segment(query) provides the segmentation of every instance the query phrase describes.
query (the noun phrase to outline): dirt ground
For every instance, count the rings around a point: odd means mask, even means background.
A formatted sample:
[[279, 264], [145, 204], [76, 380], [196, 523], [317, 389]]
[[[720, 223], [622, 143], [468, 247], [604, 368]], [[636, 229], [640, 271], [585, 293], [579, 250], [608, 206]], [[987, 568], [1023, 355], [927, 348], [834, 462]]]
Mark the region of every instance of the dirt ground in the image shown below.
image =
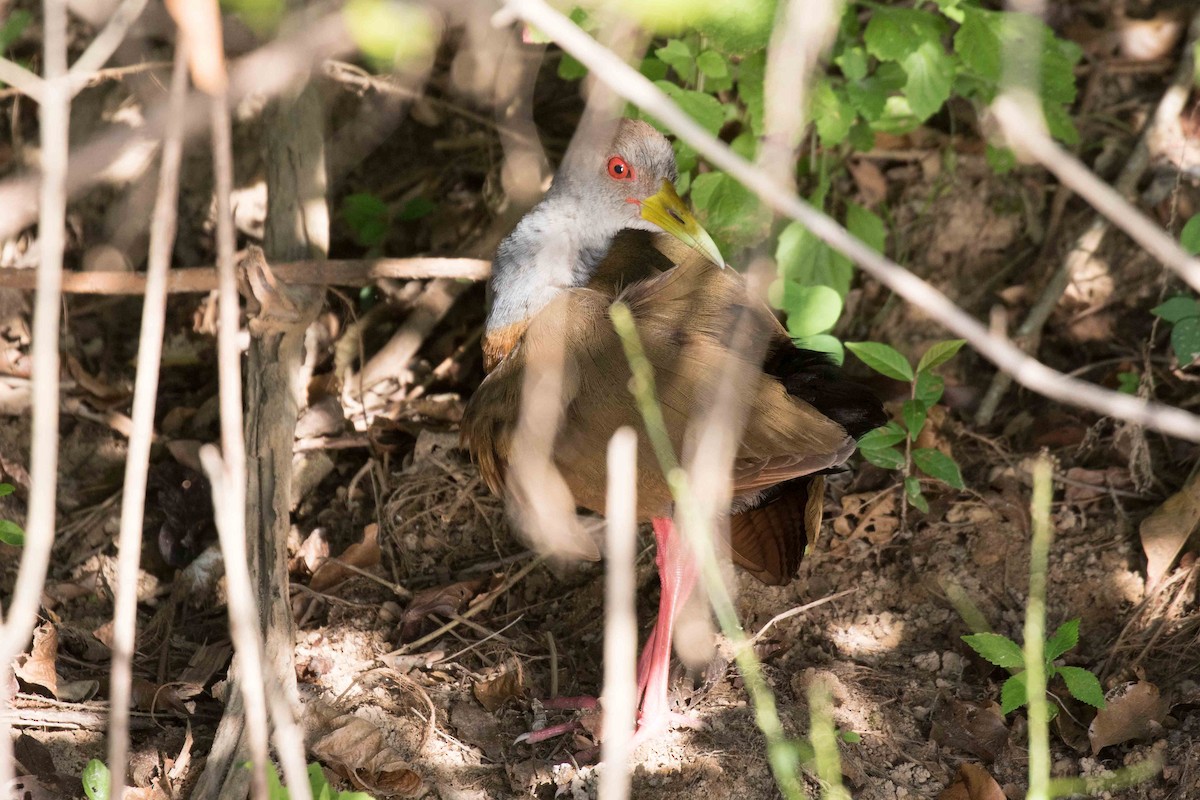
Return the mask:
[[[858, 800], [944, 797], [965, 764], [985, 768], [1011, 800], [1024, 796], [1027, 764], [1025, 711], [999, 714], [1000, 687], [1008, 673], [981, 660], [962, 640], [972, 608], [995, 631], [1020, 641], [1028, 586], [1030, 461], [1045, 448], [1056, 462], [1047, 625], [1080, 619], [1080, 642], [1062, 662], [1095, 672], [1106, 690], [1132, 683], [1156, 699], [1121, 716], [1131, 735], [1094, 750], [1088, 732], [1096, 713], [1051, 684], [1062, 709], [1051, 730], [1055, 776], [1095, 775], [1157, 756], [1164, 768], [1145, 783], [1095, 796], [1150, 800], [1200, 799], [1200, 570], [1193, 548], [1151, 588], [1138, 525], [1188, 480], [1200, 458], [1197, 448], [1010, 389], [990, 426], [973, 422], [994, 370], [967, 350], [944, 369], [948, 389], [921, 442], [955, 456], [968, 488], [958, 493], [929, 483], [930, 513], [901, 509], [898, 477], [860, 462], [831, 479], [823, 531], [790, 586], [768, 587], [735, 572], [737, 607], [746, 632], [756, 634], [779, 613], [815, 601], [827, 601], [772, 625], [755, 643], [788, 736], [805, 738], [809, 728], [808, 687], [818, 680], [832, 689], [845, 784]], [[596, 746], [594, 716], [572, 734], [532, 746], [514, 741], [520, 733], [572, 717], [541, 707], [545, 698], [599, 693], [604, 612], [602, 564], [544, 562], [527, 548], [456, 443], [456, 420], [482, 374], [477, 345], [485, 292], [468, 288], [427, 339], [368, 433], [325, 382], [351, 325], [369, 352], [385, 343], [426, 287], [416, 282], [362, 295], [331, 294], [317, 328], [316, 375], [295, 466], [305, 476], [289, 543], [297, 669], [313, 759], [361, 767], [367, 759], [346, 737], [390, 758], [394, 795], [468, 800], [594, 796], [597, 770], [574, 756]], [[83, 797], [78, 778], [89, 758], [103, 758], [107, 654], [125, 442], [121, 427], [132, 387], [140, 299], [68, 297], [63, 341], [69, 377], [62, 434], [59, 530], [36, 643], [18, 666], [18, 760], [31, 780], [30, 797]], [[185, 797], [202, 767], [224, 706], [229, 650], [224, 591], [215, 562], [207, 485], [194, 469], [196, 445], [217, 437], [211, 297], [179, 296], [171, 300], [143, 560], [130, 779], [145, 797]], [[983, 161], [982, 142], [942, 124], [865, 158], [835, 184], [833, 194], [865, 203], [883, 181], [894, 255], [982, 319], [995, 312], [1019, 322], [1096, 214], [1033, 167], [997, 177]], [[504, 231], [495, 124], [449, 87], [449, 63], [438, 62], [425, 100], [398, 110], [374, 92], [323, 79], [332, 148], [347, 144], [346, 124], [389, 131], [332, 162], [333, 256], [484, 253]], [[1155, 398], [1196, 411], [1196, 370], [1178, 370], [1149, 309], [1175, 287], [1161, 266], [1115, 232], [1090, 258], [1076, 259], [1071, 286], [1045, 330], [1037, 353], [1052, 366], [1115, 388], [1119, 373], [1136, 370]], [[674, 675], [675, 709], [693, 720], [635, 753], [634, 798], [773, 798], [779, 796], [742, 682], [718, 636], [709, 665]], [[1108, 64], [1089, 71], [1088, 111], [1079, 121], [1083, 142], [1103, 142], [1096, 170], [1113, 180], [1174, 66], [1123, 70]], [[147, 190], [155, 175], [93, 189], [71, 206], [71, 269], [145, 247]], [[910, 356], [946, 335], [935, 321], [862, 278], [851, 293], [839, 337], [889, 342]], [[212, 264], [211, 185], [203, 142], [188, 148], [178, 265]], [[28, 489], [28, 407], [0, 393], [0, 478], [18, 489], [0, 500], [0, 519], [23, 520]], [[247, 108], [238, 117], [241, 246], [262, 232], [261, 119]], [[576, 86], [554, 79], [552, 63], [539, 79], [535, 115], [552, 160], [560, 157], [581, 108]], [[1161, 164], [1140, 185], [1145, 208], [1173, 231], [1200, 207], [1197, 186]], [[343, 212], [355, 193], [407, 208], [414, 198], [436, 198], [433, 212], [396, 219], [374, 251], [362, 245]], [[28, 377], [29, 296], [0, 288], [0, 377]], [[86, 89], [76, 107], [78, 138], [115, 121], [154, 81], [136, 77]], [[638, 603], [643, 637], [658, 601], [653, 546], [647, 531], [638, 561]], [[0, 177], [22, 164], [20, 142], [36, 138], [36, 115], [5, 98], [17, 144], [0, 152]], [[0, 247], [0, 267], [29, 266], [36, 255], [36, 230]], [[20, 550], [0, 544], [0, 597], [11, 596]], [[332, 553], [368, 574], [316, 569]], [[898, 411], [897, 387], [878, 382], [876, 389]]]

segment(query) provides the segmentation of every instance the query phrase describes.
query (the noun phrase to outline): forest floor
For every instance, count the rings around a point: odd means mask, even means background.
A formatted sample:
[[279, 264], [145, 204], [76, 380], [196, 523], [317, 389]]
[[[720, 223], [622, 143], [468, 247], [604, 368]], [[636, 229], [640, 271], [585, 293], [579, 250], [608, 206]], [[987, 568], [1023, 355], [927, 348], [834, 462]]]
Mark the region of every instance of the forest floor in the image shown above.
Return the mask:
[[[1047, 628], [1079, 618], [1080, 642], [1063, 658], [1098, 675], [1107, 690], [1133, 684], [1096, 731], [1094, 712], [1051, 684], [1062, 709], [1051, 731], [1055, 775], [1092, 775], [1157, 756], [1164, 769], [1145, 783], [1100, 796], [1149, 800], [1200, 799], [1200, 564], [1191, 550], [1151, 587], [1139, 523], [1194, 477], [1198, 448], [1010, 389], [990, 425], [973, 421], [994, 369], [967, 349], [944, 369], [948, 388], [923, 437], [961, 464], [966, 491], [927, 485], [931, 511], [902, 510], [899, 477], [858, 461], [831, 481], [824, 528], [791, 585], [770, 588], [734, 572], [738, 612], [748, 633], [799, 604], [828, 601], [769, 627], [756, 645], [788, 735], [808, 734], [807, 688], [816, 680], [831, 685], [845, 781], [855, 799], [999, 800], [995, 794], [952, 789], [964, 763], [985, 768], [1011, 800], [1024, 796], [1027, 762], [1025, 711], [999, 714], [1000, 686], [1008, 674], [977, 657], [960, 637], [973, 631], [960, 613], [973, 605], [994, 631], [1020, 641], [1028, 588], [1030, 461], [1042, 449], [1054, 455], [1056, 480]], [[314, 757], [345, 771], [383, 769], [369, 760], [386, 750], [397, 795], [464, 799], [591, 796], [597, 771], [571, 757], [595, 745], [593, 717], [574, 734], [531, 746], [514, 742], [520, 733], [571, 715], [541, 708], [544, 698], [600, 692], [604, 609], [602, 564], [544, 562], [529, 551], [456, 443], [463, 403], [482, 376], [478, 345], [485, 291], [464, 290], [385, 397], [368, 432], [330, 378], [344, 342], [356, 335], [374, 353], [424, 300], [430, 284], [412, 281], [356, 296], [333, 292], [315, 329], [315, 370], [295, 461], [300, 487], [289, 550], [299, 680]], [[997, 308], [1019, 322], [1066, 258], [1073, 278], [1043, 333], [1037, 354], [1050, 365], [1111, 387], [1130, 371], [1155, 398], [1197, 411], [1197, 373], [1172, 364], [1165, 331], [1148, 311], [1175, 288], [1164, 268], [1115, 231], [1086, 259], [1071, 254], [1097, 214], [1034, 168], [998, 176], [984, 162], [982, 138], [945, 121], [860, 157], [832, 189], [837, 196], [887, 210], [891, 254], [982, 319]], [[65, 386], [58, 535], [35, 645], [18, 666], [19, 759], [33, 797], [83, 797], [78, 777], [89, 758], [105, 759], [103, 730], [120, 492], [141, 299], [74, 295], [65, 303]], [[216, 380], [211, 297], [181, 294], [171, 299], [143, 560], [131, 779], [142, 797], [184, 797], [202, 767], [222, 711], [230, 647], [223, 587], [207, 553], [213, 539], [207, 484], [196, 470], [196, 446], [216, 439]], [[332, 256], [485, 254], [497, 239], [499, 144], [489, 113], [451, 90], [446, 63], [438, 65], [424, 100], [396, 107], [371, 90], [321, 78], [330, 118], [333, 226]], [[741, 679], [719, 641], [707, 669], [676, 671], [672, 698], [697, 727], [675, 729], [635, 753], [634, 798], [779, 796]], [[1092, 167], [1112, 182], [1173, 73], [1170, 59], [1136, 66], [1098, 58], [1085, 77], [1088, 110], [1078, 121]], [[153, 173], [90, 190], [70, 208], [70, 268], [141, 268]], [[886, 341], [912, 357], [947, 335], [933, 319], [860, 278], [836, 334], [848, 341]], [[177, 264], [212, 264], [211, 183], [204, 141], [188, 147]], [[29, 406], [0, 393], [0, 478], [18, 489], [0, 501], [0, 519], [23, 521], [28, 490]], [[237, 123], [240, 245], [256, 243], [262, 224], [261, 118], [248, 108]], [[81, 140], [120, 118], [167, 74], [161, 71], [89, 87], [76, 104], [72, 133]], [[1160, 163], [1139, 184], [1144, 209], [1174, 231], [1200, 208], [1200, 190]], [[576, 85], [560, 82], [544, 68], [533, 107], [552, 159], [559, 158], [580, 111]], [[0, 379], [28, 378], [29, 295], [0, 288]], [[36, 114], [10, 96], [1, 105], [17, 136], [0, 150], [0, 177], [21, 166], [22, 143], [36, 139]], [[643, 637], [658, 601], [653, 545], [647, 531], [638, 560], [638, 603]], [[354, 222], [355, 196], [382, 199], [392, 222], [383, 238], [366, 247]], [[34, 230], [0, 248], [0, 267], [35, 263]], [[10, 596], [21, 551], [0, 543], [0, 596]], [[367, 146], [345, 133], [372, 127], [389, 132]], [[320, 562], [331, 554], [352, 563], [367, 576]], [[876, 385], [898, 414], [897, 386]]]

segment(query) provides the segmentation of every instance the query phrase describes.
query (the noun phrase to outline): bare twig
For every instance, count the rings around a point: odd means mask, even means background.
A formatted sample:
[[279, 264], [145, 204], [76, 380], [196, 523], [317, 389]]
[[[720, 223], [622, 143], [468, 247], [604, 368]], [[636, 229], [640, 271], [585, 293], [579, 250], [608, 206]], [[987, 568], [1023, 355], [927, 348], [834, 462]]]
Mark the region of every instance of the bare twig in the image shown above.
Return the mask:
[[1007, 141], [1020, 154], [1036, 160], [1125, 232], [1153, 256], [1178, 274], [1195, 290], [1200, 291], [1200, 259], [1190, 256], [1170, 235], [1078, 160], [1052, 140], [1048, 133], [1031, 118], [1022, 101], [1010, 94], [1003, 94], [993, 103], [992, 110], [1003, 129]]
[[[490, 274], [490, 262], [480, 259], [466, 258], [413, 257], [351, 260], [315, 260], [272, 264], [272, 271], [278, 279], [290, 284], [303, 285], [366, 286], [383, 279], [418, 280], [442, 278], [477, 281], [486, 280]], [[108, 295], [139, 295], [145, 293], [147, 280], [145, 274], [119, 271], [90, 271], [64, 274], [64, 293]], [[199, 267], [174, 269], [169, 272], [166, 290], [170, 293], [207, 293], [218, 287], [217, 268]], [[0, 288], [31, 290], [36, 286], [36, 274], [32, 269], [0, 269]]]
[[59, 353], [61, 282], [64, 252], [70, 97], [65, 77], [67, 70], [67, 12], [65, 0], [43, 0], [44, 82], [40, 114], [40, 133], [43, 168], [38, 212], [40, 256], [32, 348], [33, 394], [31, 449], [31, 484], [25, 543], [15, 586], [0, 637], [0, 786], [8, 786], [13, 774], [11, 723], [6, 712], [10, 705], [10, 662], [21, 651], [34, 627], [54, 540], [57, 484], [60, 362]]
[[[105, 26], [70, 68], [74, 94], [86, 85], [93, 77], [92, 73], [98, 71], [108, 60], [124, 40], [129, 30], [145, 8], [148, 0], [123, 0], [115, 10]], [[181, 110], [175, 103], [172, 97], [172, 107]], [[169, 121], [169, 125], [173, 127], [177, 121]]]
[[[747, 187], [777, 211], [804, 224], [814, 235], [859, 264], [869, 274], [967, 340], [979, 353], [1016, 378], [1019, 383], [1054, 400], [1126, 420], [1188, 440], [1200, 441], [1200, 417], [1166, 405], [1124, 395], [1063, 375], [1022, 352], [1007, 339], [989, 332], [986, 327], [926, 282], [858, 240], [835, 221], [786, 190], [780, 189], [773, 177], [750, 164], [698, 125], [648, 79], [613, 55], [565, 17], [541, 0], [507, 0], [505, 8], [538, 28], [629, 101], [650, 112], [708, 160]], [[1114, 213], [1129, 216], [1127, 202]]]
[[[1148, 122], [1114, 184], [1115, 191], [1132, 203], [1140, 180], [1150, 163], [1149, 143], [1166, 126], [1178, 121], [1194, 80], [1193, 45], [1200, 34], [1200, 12], [1196, 13], [1191, 28], [1191, 33], [1171, 85], [1162, 97], [1154, 115]], [[1072, 263], [1076, 257], [1097, 253], [1111, 227], [1111, 218], [1097, 214], [1097, 218], [1077, 240], [1074, 247], [1066, 254], [1052, 278], [1016, 332], [1018, 342], [1029, 340], [1028, 350], [1035, 352], [1040, 333], [1070, 283]], [[1000, 372], [994, 376], [976, 414], [976, 423], [986, 426], [990, 423], [1013, 379], [1006, 373]]]
[[[228, 98], [230, 103], [237, 103], [251, 95], [273, 97], [301, 82], [316, 64], [354, 46], [341, 12], [337, 11], [317, 17], [295, 32], [277, 39], [238, 60], [231, 70]], [[137, 127], [120, 126], [95, 138], [72, 153], [71, 162], [75, 167], [68, 176], [67, 193], [72, 196], [105, 179], [105, 169], [120, 159], [139, 154], [157, 144], [166, 125], [167, 112], [164, 104], [147, 111], [144, 125]], [[38, 212], [38, 189], [41, 179], [40, 172], [31, 171], [0, 182], [0, 239], [10, 237], [35, 220]], [[208, 96], [194, 92], [189, 98], [184, 114], [185, 138], [208, 128]]]
[[636, 519], [637, 435], [632, 428], [625, 427], [615, 432], [608, 446], [608, 489], [606, 501], [607, 534], [605, 539], [606, 557], [603, 703], [605, 715], [602, 748], [603, 771], [600, 776], [598, 796], [602, 800], [626, 800], [630, 792], [630, 746], [634, 730], [637, 706], [636, 649], [637, 645], [636, 588], [637, 523]]
[[[150, 449], [153, 441], [157, 391], [165, 327], [166, 283], [176, 232], [178, 187], [182, 148], [182, 106], [188, 89], [185, 48], [181, 42], [176, 51], [169, 101], [176, 116], [166, 130], [156, 199], [151, 226], [148, 262], [132, 413], [133, 423], [127, 454], [118, 545], [118, 564], [115, 596], [110, 679], [111, 722], [108, 735], [108, 763], [115, 766], [127, 763], [133, 653], [135, 644], [138, 576]], [[110, 774], [110, 796], [119, 800], [124, 791], [125, 769], [113, 768]]]
[[9, 59], [0, 56], [0, 80], [8, 84], [20, 93], [24, 94], [39, 103], [42, 101], [45, 82], [43, 78]]

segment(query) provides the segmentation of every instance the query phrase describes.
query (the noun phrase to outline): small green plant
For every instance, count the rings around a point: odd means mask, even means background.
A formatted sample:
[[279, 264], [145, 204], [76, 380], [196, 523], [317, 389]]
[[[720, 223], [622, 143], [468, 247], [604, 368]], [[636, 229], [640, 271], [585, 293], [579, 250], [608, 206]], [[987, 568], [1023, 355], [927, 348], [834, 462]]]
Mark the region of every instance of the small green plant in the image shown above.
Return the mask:
[[[0, 543], [19, 547], [24, 544], [24, 532], [21, 527], [12, 521], [0, 519]], [[14, 493], [14, 487], [10, 484], [4, 483], [0, 483], [0, 498]]]
[[[977, 633], [961, 637], [971, 648], [990, 663], [1014, 672], [1001, 687], [1001, 711], [1006, 714], [1028, 704], [1027, 677], [1025, 658], [1021, 646], [1008, 637], [993, 633]], [[1057, 676], [1061, 677], [1070, 695], [1080, 701], [1097, 708], [1105, 707], [1104, 691], [1097, 677], [1082, 667], [1056, 666], [1053, 662], [1078, 644], [1080, 620], [1075, 619], [1064, 623], [1045, 641], [1044, 652], [1046, 682]], [[1049, 709], [1051, 719], [1056, 713], [1057, 707], [1052, 705]]]
[[[914, 467], [929, 477], [939, 480], [956, 489], [962, 489], [964, 485], [958, 464], [949, 456], [934, 448], [919, 448], [912, 446], [924, 427], [930, 408], [940, 400], [944, 391], [944, 380], [932, 371], [952, 359], [966, 342], [955, 339], [936, 343], [927, 349], [920, 359], [915, 371], [907, 358], [890, 346], [875, 342], [846, 343], [846, 347], [868, 366], [885, 377], [910, 383], [910, 397], [902, 406], [902, 422], [893, 421], [865, 435], [859, 442], [859, 450], [869, 462], [885, 469], [903, 470], [906, 500], [923, 512], [928, 512], [929, 505], [921, 490], [921, 479], [913, 473]], [[902, 443], [904, 447], [903, 453], [896, 447]]]
[[84, 767], [81, 778], [83, 789], [88, 800], [108, 800], [111, 780], [110, 772], [106, 765], [98, 759], [91, 759]]
[[[363, 792], [341, 792], [333, 788], [329, 783], [320, 765], [314, 762], [308, 765], [307, 770], [312, 800], [375, 800], [370, 794]], [[269, 800], [291, 800], [291, 796], [287, 788], [282, 785], [277, 771], [274, 765], [268, 765], [267, 775]], [[245, 766], [249, 768], [249, 762]]]
[[[1184, 294], [1171, 297], [1150, 312], [1171, 325], [1171, 345], [1180, 367], [1187, 367], [1200, 360], [1200, 300], [1192, 296]], [[1200, 213], [1189, 219], [1183, 228], [1180, 237], [1180, 245], [1192, 255], [1200, 255]]]

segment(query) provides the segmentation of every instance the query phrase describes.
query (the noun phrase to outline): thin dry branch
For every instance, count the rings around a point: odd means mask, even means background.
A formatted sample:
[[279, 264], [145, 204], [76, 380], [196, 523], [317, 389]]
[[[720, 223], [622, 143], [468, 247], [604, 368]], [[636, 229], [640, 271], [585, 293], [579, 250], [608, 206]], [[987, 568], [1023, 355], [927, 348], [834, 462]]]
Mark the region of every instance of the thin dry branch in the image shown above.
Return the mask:
[[[154, 421], [165, 324], [167, 276], [176, 233], [178, 195], [183, 133], [181, 110], [188, 89], [185, 49], [182, 43], [177, 47], [171, 85], [170, 105], [176, 113], [166, 132], [156, 200], [151, 224], [149, 253], [132, 412], [132, 431], [127, 452], [118, 546], [118, 564], [115, 596], [110, 679], [110, 726], [108, 736], [108, 764], [121, 766], [127, 762], [133, 654], [135, 645], [138, 578], [150, 451], [154, 435]], [[111, 769], [110, 797], [120, 798], [124, 790], [124, 769]]]
[[1040, 122], [1028, 109], [1028, 104], [1010, 92], [997, 98], [991, 108], [1008, 142], [1022, 156], [1036, 160], [1132, 238], [1153, 256], [1179, 275], [1196, 291], [1200, 291], [1200, 259], [1189, 255], [1169, 234], [1122, 196], [1120, 192], [1103, 181], [1085, 165], [1053, 141]]
[[637, 435], [632, 428], [625, 427], [617, 431], [610, 440], [608, 450], [605, 551], [606, 555], [603, 701], [605, 714], [602, 747], [603, 770], [600, 776], [598, 795], [601, 800], [625, 800], [629, 797], [631, 772], [629, 762], [637, 708], [636, 650], [637, 646], [636, 589], [637, 523], [636, 517]]
[[45, 83], [42, 77], [10, 60], [0, 56], [0, 80], [8, 84], [20, 93], [24, 94], [39, 103], [42, 101]]
[[[486, 280], [490, 275], [490, 262], [473, 258], [414, 257], [350, 260], [312, 260], [273, 264], [272, 271], [279, 279], [289, 284], [301, 285], [366, 286], [382, 279], [419, 280], [443, 278], [476, 281]], [[147, 279], [144, 273], [110, 271], [68, 272], [63, 277], [64, 293], [107, 295], [143, 295], [146, 291]], [[217, 290], [219, 281], [217, 269], [212, 267], [172, 269], [168, 274], [166, 292], [171, 293], [203, 293]], [[33, 269], [0, 269], [0, 288], [23, 290], [33, 290], [36, 286], [36, 274]]]
[[39, 118], [43, 168], [38, 214], [40, 255], [32, 347], [33, 399], [31, 446], [31, 489], [25, 543], [14, 590], [0, 634], [0, 786], [8, 786], [13, 774], [10, 704], [10, 666], [14, 657], [23, 649], [35, 625], [55, 534], [58, 451], [61, 281], [65, 243], [66, 187], [68, 166], [70, 99], [67, 82], [67, 10], [65, 0], [44, 0], [44, 86]]
[[113, 13], [104, 27], [70, 68], [74, 94], [84, 87], [93, 78], [93, 74], [105, 64], [124, 40], [133, 24], [141, 14], [147, 4], [147, 0], [124, 0]]
[[[1123, 419], [1191, 441], [1200, 441], [1200, 417], [1173, 407], [1118, 393], [1062, 374], [1027, 355], [1004, 337], [996, 335], [935, 288], [857, 239], [837, 222], [778, 185], [770, 175], [752, 165], [698, 125], [654, 84], [598, 43], [567, 18], [540, 0], [506, 0], [506, 9], [543, 32], [626, 99], [652, 114], [713, 164], [735, 178], [776, 211], [804, 224], [815, 236], [854, 261], [870, 275], [968, 341], [980, 354], [1014, 376], [1019, 383], [1053, 400]], [[1123, 200], [1113, 212], [1125, 216], [1135, 212]]]
[[[302, 82], [320, 61], [351, 49], [354, 45], [341, 11], [318, 16], [290, 34], [276, 39], [235, 62], [230, 73], [228, 101], [234, 105], [252, 95], [273, 97]], [[164, 103], [147, 111], [144, 124], [139, 128], [121, 126], [96, 137], [71, 153], [72, 169], [68, 177], [67, 192], [70, 197], [104, 180], [106, 168], [119, 160], [147, 152], [159, 143], [166, 126], [168, 114]], [[36, 219], [38, 211], [38, 189], [42, 177], [40, 172], [32, 170], [0, 182], [0, 240], [13, 236]], [[193, 92], [189, 97], [184, 113], [185, 139], [204, 130], [208, 126], [209, 102], [207, 94]]]
[[[1193, 48], [1200, 33], [1200, 10], [1190, 25], [1190, 33], [1174, 78], [1161, 99], [1153, 117], [1149, 120], [1114, 184], [1115, 191], [1133, 203], [1138, 184], [1150, 164], [1150, 141], [1166, 126], [1177, 121], [1189, 95], [1195, 75]], [[1101, 213], [1096, 218], [1061, 261], [1058, 268], [1016, 332], [1018, 341], [1029, 341], [1030, 350], [1035, 351], [1043, 329], [1070, 283], [1072, 261], [1080, 254], [1092, 254], [1098, 251], [1111, 227], [1111, 221]], [[975, 416], [977, 424], [985, 426], [990, 423], [1012, 381], [1009, 375], [1001, 371], [994, 376]]]

